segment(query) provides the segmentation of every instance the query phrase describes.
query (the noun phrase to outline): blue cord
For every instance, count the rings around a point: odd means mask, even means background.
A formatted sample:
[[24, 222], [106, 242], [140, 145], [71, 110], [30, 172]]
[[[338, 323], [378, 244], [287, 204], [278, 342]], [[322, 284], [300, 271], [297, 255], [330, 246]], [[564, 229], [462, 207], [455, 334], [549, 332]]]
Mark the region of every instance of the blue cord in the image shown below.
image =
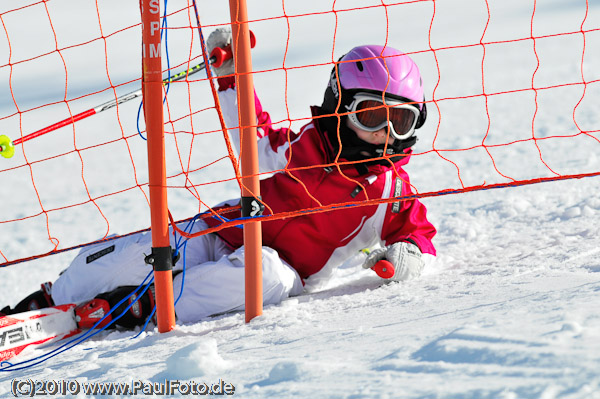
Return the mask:
[[[0, 362], [0, 372], [23, 370], [40, 364], [72, 348], [93, 337], [106, 329], [116, 321], [126, 314], [135, 302], [131, 303], [117, 316], [112, 319], [107, 325], [97, 329], [95, 328], [99, 325], [122, 304], [130, 299], [132, 295], [136, 294], [141, 290], [139, 296], [143, 296], [147, 291], [153, 282], [153, 272], [150, 272], [138, 287], [112, 307], [110, 311], [94, 324], [94, 326], [82, 335], [76, 337], [47, 353], [34, 358], [13, 364], [7, 361]], [[182, 247], [182, 263], [183, 261], [181, 288], [178, 296], [174, 303], [177, 304], [182, 295], [185, 283], [187, 243], [189, 239], [184, 239], [183, 235], [178, 237], [175, 231], [176, 254]], [[199, 218], [209, 212], [204, 212], [196, 215], [188, 221], [184, 229], [185, 232], [189, 233]], [[156, 305], [138, 333], [130, 339], [136, 339], [146, 328], [156, 311]], [[248, 219], [244, 218], [230, 219], [220, 216], [225, 221]], [[243, 228], [243, 226], [237, 226], [236, 227]], [[216, 218], [216, 216], [211, 217]]]
[[[93, 327], [82, 335], [76, 337], [47, 353], [32, 359], [30, 359], [14, 364], [7, 361], [1, 363], [0, 372], [5, 371], [14, 371], [26, 369], [42, 363], [78, 345], [103, 331], [129, 311], [135, 302], [131, 303], [117, 316], [108, 324], [98, 329], [94, 329], [110, 315], [122, 304], [139, 291], [142, 286], [145, 286], [140, 294], [141, 297], [146, 292], [153, 281], [152, 272], [150, 272], [139, 286], [127, 296], [121, 300], [103, 317], [95, 323]], [[146, 282], [150, 277], [150, 281]], [[14, 367], [22, 365], [22, 367]]]

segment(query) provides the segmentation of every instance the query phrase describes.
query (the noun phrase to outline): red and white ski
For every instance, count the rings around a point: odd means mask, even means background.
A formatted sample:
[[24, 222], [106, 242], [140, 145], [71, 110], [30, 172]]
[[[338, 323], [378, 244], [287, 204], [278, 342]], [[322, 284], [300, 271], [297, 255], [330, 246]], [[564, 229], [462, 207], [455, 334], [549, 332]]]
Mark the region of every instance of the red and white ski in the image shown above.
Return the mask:
[[81, 332], [76, 322], [75, 309], [76, 305], [72, 304], [67, 304], [10, 315], [4, 315], [0, 316], [0, 361], [6, 360], [18, 355], [28, 347], [51, 343], [73, 336]]

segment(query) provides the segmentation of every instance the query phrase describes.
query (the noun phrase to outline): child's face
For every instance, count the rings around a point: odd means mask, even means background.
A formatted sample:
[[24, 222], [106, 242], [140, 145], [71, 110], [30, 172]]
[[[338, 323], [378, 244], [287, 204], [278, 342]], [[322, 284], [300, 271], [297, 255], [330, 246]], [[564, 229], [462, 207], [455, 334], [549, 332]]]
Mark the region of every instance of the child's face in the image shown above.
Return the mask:
[[395, 140], [393, 137], [389, 136], [386, 128], [383, 128], [377, 131], [373, 132], [363, 130], [356, 126], [346, 117], [346, 124], [349, 128], [355, 132], [360, 139], [370, 144], [379, 145], [384, 144], [387, 139], [388, 144], [392, 144]]

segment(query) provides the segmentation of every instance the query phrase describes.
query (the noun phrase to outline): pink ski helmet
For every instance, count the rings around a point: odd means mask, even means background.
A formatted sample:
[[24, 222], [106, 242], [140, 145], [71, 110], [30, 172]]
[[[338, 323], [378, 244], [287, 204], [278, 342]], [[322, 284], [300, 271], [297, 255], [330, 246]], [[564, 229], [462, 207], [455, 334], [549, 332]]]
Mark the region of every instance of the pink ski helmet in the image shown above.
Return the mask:
[[364, 93], [385, 94], [386, 98], [403, 101], [419, 109], [419, 116], [415, 129], [421, 128], [426, 118], [426, 109], [422, 81], [418, 67], [409, 56], [393, 48], [376, 45], [357, 46], [342, 57], [333, 69], [321, 109], [328, 113], [344, 112], [344, 107], [352, 102], [355, 94]]
[[[386, 164], [400, 160], [409, 153], [409, 149], [418, 141], [414, 131], [424, 124], [427, 114], [421, 77], [417, 66], [409, 56], [393, 48], [373, 45], [355, 47], [340, 59], [333, 68], [320, 110], [319, 125], [324, 132], [334, 152], [334, 156], [339, 156], [348, 160], [365, 160], [369, 164]], [[410, 110], [409, 114], [415, 115], [411, 118], [392, 118], [392, 108], [389, 114], [384, 114], [369, 120], [370, 116], [362, 114], [362, 120], [356, 111], [362, 102], [369, 98], [377, 100], [377, 96], [383, 100], [385, 95], [386, 102]], [[345, 124], [347, 119], [364, 130], [374, 131], [385, 127], [395, 139], [391, 144], [370, 144], [360, 139], [355, 132]], [[355, 164], [360, 173], [368, 173], [364, 166]]]

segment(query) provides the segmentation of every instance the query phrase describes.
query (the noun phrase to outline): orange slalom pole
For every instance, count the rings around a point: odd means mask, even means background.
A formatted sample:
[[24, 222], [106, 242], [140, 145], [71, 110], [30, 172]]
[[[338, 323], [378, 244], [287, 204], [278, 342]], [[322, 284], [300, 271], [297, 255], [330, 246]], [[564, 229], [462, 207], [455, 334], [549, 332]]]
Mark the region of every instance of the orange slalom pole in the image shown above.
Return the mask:
[[158, 329], [161, 333], [171, 331], [175, 326], [175, 317], [173, 291], [172, 271], [173, 265], [169, 234], [166, 180], [163, 107], [162, 103], [163, 95], [161, 56], [160, 8], [158, 0], [141, 0], [143, 73], [142, 86], [147, 137], [150, 203], [151, 211], [152, 254], [146, 257], [146, 262], [153, 266]]
[[[242, 216], [256, 216], [261, 214], [263, 206], [260, 202], [260, 190], [257, 145], [256, 111], [255, 106], [251, 56], [250, 52], [251, 44], [246, 4], [246, 0], [229, 0], [232, 29], [232, 45], [234, 57], [236, 82], [240, 119], [240, 127], [242, 182]], [[261, 315], [263, 310], [262, 271], [262, 235], [261, 222], [255, 221], [244, 225], [245, 269], [245, 319], [247, 323], [256, 317]]]

